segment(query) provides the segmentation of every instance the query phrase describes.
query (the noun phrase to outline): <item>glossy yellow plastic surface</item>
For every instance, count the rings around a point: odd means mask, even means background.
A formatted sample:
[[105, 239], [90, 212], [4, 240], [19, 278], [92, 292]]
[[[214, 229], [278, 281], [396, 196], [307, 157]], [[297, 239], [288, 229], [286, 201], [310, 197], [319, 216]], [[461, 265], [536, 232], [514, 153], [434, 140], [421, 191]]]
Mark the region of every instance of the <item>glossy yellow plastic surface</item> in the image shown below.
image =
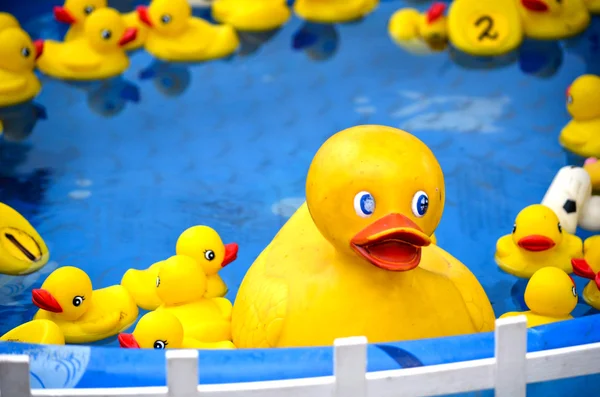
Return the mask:
[[214, 25], [202, 19], [192, 16], [190, 6], [186, 0], [153, 0], [148, 8], [138, 7], [139, 18], [150, 27], [145, 46], [146, 50], [157, 58], [165, 61], [180, 62], [198, 62], [222, 58], [233, 54], [239, 46], [239, 39], [235, 30], [231, 25]]
[[212, 16], [217, 22], [228, 24], [241, 31], [266, 31], [278, 28], [285, 24], [289, 19], [291, 15], [291, 11], [287, 5], [286, 0], [215, 0], [212, 4]]
[[0, 31], [7, 28], [20, 28], [20, 25], [18, 21], [12, 14], [4, 12], [0, 12]]
[[593, 192], [596, 194], [600, 193], [600, 161], [596, 158], [590, 158], [585, 161], [584, 168], [590, 176]]
[[0, 274], [15, 275], [24, 275], [32, 273], [43, 267], [49, 261], [49, 251], [43, 239], [28, 221], [16, 211], [10, 207], [0, 202]]
[[301, 18], [307, 21], [321, 23], [340, 23], [349, 22], [360, 19], [372, 12], [379, 5], [379, 0], [296, 0], [293, 5], [295, 13]]
[[584, 0], [584, 2], [589, 11], [594, 14], [600, 14], [600, 0]]
[[598, 131], [600, 131], [600, 93], [600, 77], [593, 75], [582, 75], [576, 79], [567, 91], [567, 110], [573, 118], [564, 128], [561, 132], [559, 139], [560, 144], [568, 150], [582, 157], [600, 157], [600, 139], [598, 139]]
[[540, 204], [535, 204], [525, 208], [517, 215], [512, 233], [502, 237], [497, 241], [495, 257], [496, 262], [503, 271], [522, 278], [529, 278], [538, 270], [545, 267], [556, 267], [568, 273], [573, 273], [571, 259], [583, 257], [583, 246], [581, 238], [563, 231], [557, 216], [550, 208]]
[[138, 308], [126, 289], [121, 286], [112, 286], [92, 291], [92, 284], [90, 278], [83, 270], [73, 267], [62, 267], [52, 272], [44, 282], [39, 290], [33, 290], [33, 302], [41, 309], [35, 314], [34, 319], [43, 319], [52, 321], [57, 324], [62, 331], [67, 343], [89, 343], [101, 340], [116, 335], [131, 326], [137, 318]]
[[[596, 235], [585, 240], [584, 245], [584, 258], [595, 274], [600, 273], [600, 235]], [[583, 294], [584, 301], [595, 309], [600, 310], [600, 291], [595, 281], [591, 280], [584, 289]]]
[[519, 8], [524, 28], [525, 35], [531, 38], [543, 40], [557, 40], [572, 37], [582, 32], [589, 26], [591, 19], [590, 14], [583, 0], [570, 0], [566, 1], [546, 0], [515, 0]]
[[[443, 214], [445, 189], [442, 171], [434, 155], [420, 140], [408, 133], [391, 127], [368, 125], [355, 127], [339, 132], [325, 142], [314, 158], [307, 177], [306, 201], [288, 221], [249, 269], [240, 287], [233, 310], [233, 342], [239, 348], [331, 345], [335, 338], [364, 334], [372, 343], [465, 334], [493, 330], [495, 316], [488, 298], [475, 276], [459, 261], [437, 246], [428, 243]], [[390, 249], [371, 254], [378, 244], [386, 244]], [[368, 247], [361, 251], [353, 242]], [[362, 209], [366, 199], [371, 203]]]
[[125, 273], [120, 284], [125, 288], [126, 288], [134, 300], [137, 306], [145, 310], [154, 310], [159, 307], [162, 303], [157, 294], [156, 289], [156, 282], [158, 275], [159, 268], [164, 261], [160, 261], [152, 265], [148, 268], [144, 270], [128, 269]]
[[518, 9], [515, 0], [454, 0], [450, 6], [448, 14], [448, 26], [450, 41], [458, 49], [468, 54], [476, 56], [499, 56], [510, 52], [519, 47], [523, 39], [523, 29]]
[[570, 276], [560, 269], [553, 267], [546, 267], [536, 271], [530, 279], [525, 290], [525, 303], [530, 310], [525, 312], [510, 312], [503, 314], [500, 318], [511, 317], [521, 315], [525, 315], [527, 319], [527, 327], [533, 327], [561, 321], [568, 320], [573, 318], [570, 314], [575, 308], [578, 302], [578, 298], [574, 283]]
[[32, 320], [17, 327], [7, 332], [7, 333], [0, 337], [0, 341], [7, 341], [24, 343], [35, 344], [65, 345], [65, 340], [61, 330], [54, 322], [47, 320]]
[[409, 8], [401, 9], [395, 12], [390, 19], [388, 26], [388, 31], [390, 36], [400, 47], [405, 48], [410, 42], [422, 40], [432, 51], [440, 51], [446, 48], [448, 39], [447, 24], [446, 18], [443, 14], [446, 7], [445, 3], [434, 3], [425, 14], [421, 14], [415, 9]]
[[49, 40], [44, 41], [44, 51], [38, 62], [38, 67], [43, 73], [53, 77], [70, 80], [94, 80], [114, 77], [124, 72], [129, 66], [129, 59], [125, 53], [124, 46], [134, 40], [137, 34], [135, 28], [127, 28], [123, 19], [116, 10], [109, 8], [101, 8], [91, 13], [84, 22], [84, 37], [66, 42], [60, 42]]

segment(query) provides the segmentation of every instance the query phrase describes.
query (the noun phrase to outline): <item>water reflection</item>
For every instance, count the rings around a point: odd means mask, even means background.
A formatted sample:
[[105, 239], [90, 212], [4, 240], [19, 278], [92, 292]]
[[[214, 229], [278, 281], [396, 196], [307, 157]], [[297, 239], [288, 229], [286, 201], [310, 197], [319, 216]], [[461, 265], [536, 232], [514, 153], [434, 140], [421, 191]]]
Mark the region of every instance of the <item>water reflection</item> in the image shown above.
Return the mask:
[[522, 72], [526, 74], [542, 78], [549, 78], [555, 75], [563, 64], [563, 49], [558, 41], [542, 41], [526, 39], [522, 44], [519, 50], [519, 65]]
[[280, 30], [279, 28], [270, 31], [260, 32], [248, 32], [238, 31], [238, 36], [240, 40], [240, 48], [238, 51], [237, 55], [242, 57], [254, 54], [265, 44], [271, 40]]
[[336, 52], [339, 46], [339, 35], [337, 31], [336, 25], [330, 24], [324, 24], [309, 22], [304, 22], [300, 29], [292, 36], [292, 49], [300, 51], [304, 51], [309, 58], [316, 61], [324, 61], [330, 59]]
[[587, 30], [577, 37], [571, 39], [565, 40], [565, 50], [569, 53], [575, 54], [582, 59], [582, 61], [586, 63], [587, 73], [596, 74], [600, 74], [600, 16], [595, 16]]
[[154, 60], [152, 64], [140, 72], [139, 77], [142, 80], [151, 80], [159, 93], [166, 97], [176, 97], [181, 95], [189, 88], [191, 81], [191, 74], [187, 64], [179, 63], [175, 64], [158, 60]]
[[45, 107], [32, 101], [29, 101], [24, 103], [8, 107], [0, 108], [0, 136], [4, 140], [10, 142], [22, 142], [30, 136], [39, 120], [45, 120], [47, 116]]
[[458, 65], [466, 69], [494, 69], [508, 66], [516, 62], [519, 57], [519, 52], [515, 51], [499, 56], [483, 57], [479, 57], [467, 54], [455, 48], [454, 46], [450, 45], [449, 50], [450, 58]]

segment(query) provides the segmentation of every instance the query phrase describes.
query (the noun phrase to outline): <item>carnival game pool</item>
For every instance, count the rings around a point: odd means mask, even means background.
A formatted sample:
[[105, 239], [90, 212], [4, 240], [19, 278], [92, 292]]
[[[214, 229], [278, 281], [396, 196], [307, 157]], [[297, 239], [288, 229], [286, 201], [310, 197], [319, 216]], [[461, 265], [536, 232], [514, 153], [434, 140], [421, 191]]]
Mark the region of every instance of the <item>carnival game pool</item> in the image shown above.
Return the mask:
[[[221, 61], [192, 65], [171, 65], [158, 62], [142, 50], [131, 55], [131, 66], [122, 77], [104, 83], [72, 84], [42, 77], [43, 90], [32, 107], [0, 117], [4, 122], [4, 140], [0, 140], [0, 199], [26, 216], [48, 243], [52, 261], [40, 272], [24, 277], [0, 276], [0, 334], [30, 319], [37, 308], [31, 304], [31, 289], [39, 287], [48, 273], [58, 266], [77, 266], [88, 272], [96, 288], [117, 284], [128, 268], [144, 268], [173, 254], [177, 235], [190, 226], [203, 223], [214, 227], [226, 241], [240, 244], [238, 259], [220, 273], [229, 287], [227, 297], [233, 300], [246, 270], [303, 200], [306, 171], [315, 151], [333, 133], [356, 124], [382, 124], [403, 128], [418, 136], [436, 153], [446, 175], [447, 207], [436, 234], [441, 245], [473, 270], [491, 299], [496, 315], [523, 308], [522, 295], [525, 284], [499, 270], [493, 260], [496, 239], [511, 230], [515, 215], [526, 206], [540, 201], [556, 171], [568, 161], [556, 138], [569, 119], [564, 103], [565, 88], [580, 74], [600, 71], [600, 21], [596, 20], [584, 35], [566, 42], [527, 42], [513, 58], [499, 66], [475, 67], [459, 54], [447, 52], [424, 56], [412, 55], [395, 46], [385, 31], [390, 14], [408, 3], [388, 0], [361, 22], [342, 25], [314, 25], [294, 18], [274, 35], [246, 35], [242, 53]], [[30, 352], [36, 387], [80, 387], [164, 384], [164, 354], [160, 352], [81, 347], [39, 347], [6, 343], [0, 346], [0, 352]], [[331, 348], [201, 353], [202, 382], [243, 381], [330, 374]], [[370, 370], [488, 357], [494, 352], [491, 334], [369, 347]], [[530, 350], [600, 341], [599, 320], [592, 309], [581, 301], [574, 315], [585, 318], [530, 331]], [[44, 0], [21, 2], [2, 0], [0, 10], [14, 13], [33, 38], [59, 38], [65, 30], [52, 19], [51, 8], [60, 3]], [[541, 396], [556, 396], [568, 389], [584, 396], [594, 377], [537, 386]], [[97, 344], [118, 347], [115, 337]], [[131, 9], [134, 2], [117, 2], [118, 8]], [[585, 284], [578, 279], [579, 292]]]

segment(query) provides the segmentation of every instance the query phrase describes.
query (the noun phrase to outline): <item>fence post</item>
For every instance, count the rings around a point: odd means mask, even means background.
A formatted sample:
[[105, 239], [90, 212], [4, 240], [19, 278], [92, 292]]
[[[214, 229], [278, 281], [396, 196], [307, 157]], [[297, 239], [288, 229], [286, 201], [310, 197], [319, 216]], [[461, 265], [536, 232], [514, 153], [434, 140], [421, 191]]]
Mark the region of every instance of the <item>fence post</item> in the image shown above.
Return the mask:
[[29, 356], [25, 355], [0, 355], [0, 395], [8, 397], [31, 397], [29, 364]]
[[495, 397], [525, 397], [527, 385], [527, 360], [526, 356], [527, 352], [527, 323], [525, 315], [496, 320], [495, 333], [495, 357], [496, 361], [495, 376]]
[[335, 388], [335, 397], [366, 397], [367, 393], [366, 375], [367, 367], [367, 338], [363, 336], [357, 337], [342, 338], [334, 340], [334, 366]]
[[169, 397], [194, 397], [198, 396], [198, 386], [199, 382], [198, 369], [198, 351], [191, 349], [187, 350], [169, 350], [166, 352], [167, 370], [167, 384]]

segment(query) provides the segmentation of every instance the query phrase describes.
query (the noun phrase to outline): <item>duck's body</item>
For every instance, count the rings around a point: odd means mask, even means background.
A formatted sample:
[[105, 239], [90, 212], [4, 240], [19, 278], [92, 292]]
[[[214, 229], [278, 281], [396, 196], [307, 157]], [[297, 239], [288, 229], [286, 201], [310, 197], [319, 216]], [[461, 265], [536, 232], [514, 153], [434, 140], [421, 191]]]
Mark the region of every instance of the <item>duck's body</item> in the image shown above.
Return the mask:
[[426, 13], [422, 14], [415, 9], [409, 8], [401, 9], [394, 13], [390, 19], [388, 26], [388, 31], [393, 40], [401, 47], [405, 47], [407, 42], [412, 42], [416, 40], [423, 41], [433, 50], [439, 51], [445, 49], [447, 45], [447, 28], [446, 19], [444, 15], [446, 8], [446, 3], [435, 3], [430, 7]]
[[537, 314], [531, 311], [526, 311], [522, 312], [508, 312], [499, 317], [501, 318], [505, 318], [518, 316], [523, 315], [527, 318], [527, 327], [534, 327], [553, 323], [557, 322], [562, 321], [573, 319], [573, 316], [570, 315], [554, 317]]
[[518, 0], [520, 13], [523, 23], [525, 35], [533, 39], [546, 40], [556, 40], [563, 39], [575, 36], [585, 30], [589, 24], [591, 19], [589, 12], [583, 0], [572, 0], [559, 2], [554, 0]]
[[560, 144], [572, 152], [584, 157], [600, 157], [600, 140], [596, 138], [600, 129], [600, 118], [590, 120], [580, 121], [573, 119], [562, 129], [559, 139]]
[[0, 107], [9, 106], [25, 102], [35, 97], [41, 90], [41, 84], [33, 72], [27, 73], [16, 73], [11, 71], [0, 69]]
[[379, 0], [330, 0], [326, 1], [318, 0], [296, 0], [293, 6], [295, 13], [303, 19], [307, 21], [321, 23], [340, 23], [349, 22], [363, 18], [374, 10], [379, 5]]
[[48, 320], [33, 320], [16, 327], [9, 331], [0, 337], [0, 341], [14, 342], [34, 344], [65, 345], [65, 340], [60, 327], [53, 322]]
[[159, 272], [159, 268], [163, 261], [160, 261], [143, 270], [129, 269], [125, 272], [120, 284], [129, 291], [134, 300], [139, 307], [145, 310], [154, 310], [159, 307], [162, 303], [156, 292], [156, 281]]
[[600, 14], [600, 0], [584, 0], [585, 3], [589, 11], [593, 14]]
[[214, 19], [218, 22], [228, 24], [241, 31], [264, 31], [276, 29], [285, 24], [291, 16], [291, 12], [285, 0], [215, 0], [212, 5], [212, 14]]

